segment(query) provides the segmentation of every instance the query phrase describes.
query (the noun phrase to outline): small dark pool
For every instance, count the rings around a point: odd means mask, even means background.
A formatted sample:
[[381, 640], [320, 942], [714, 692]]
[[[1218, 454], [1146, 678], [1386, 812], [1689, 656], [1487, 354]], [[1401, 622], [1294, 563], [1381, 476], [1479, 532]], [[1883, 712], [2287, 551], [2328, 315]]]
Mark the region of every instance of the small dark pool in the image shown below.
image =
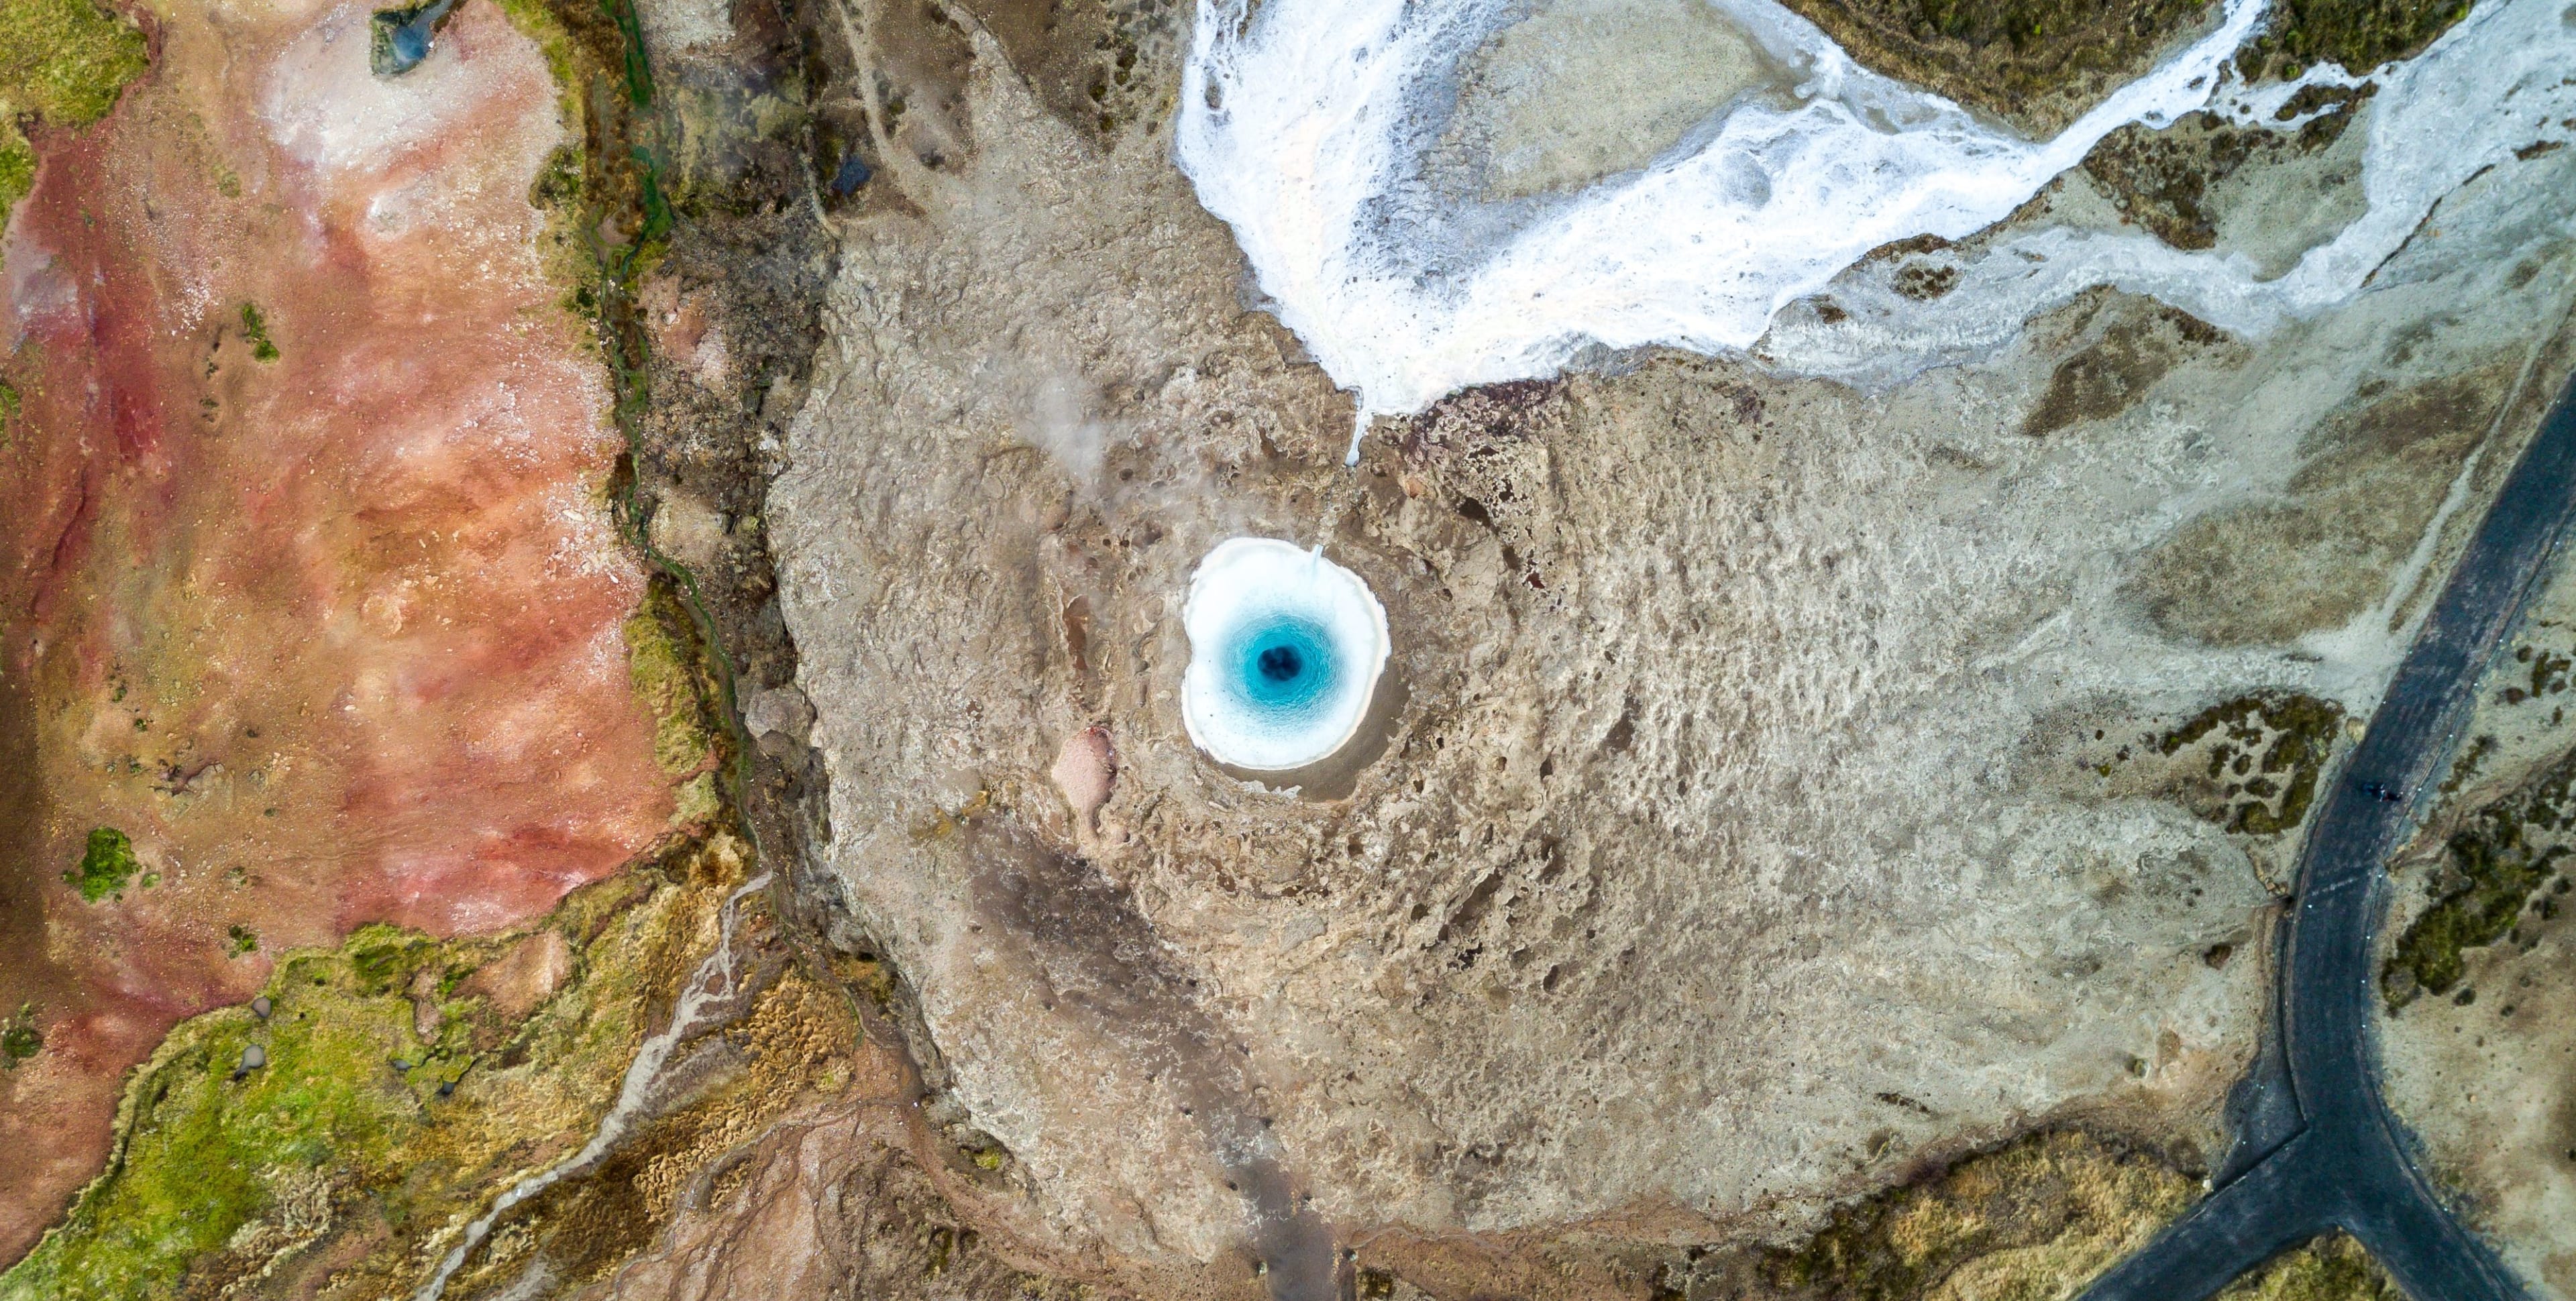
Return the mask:
[[453, 7], [455, 0], [427, 0], [409, 7], [375, 12], [371, 20], [370, 64], [377, 75], [392, 76], [407, 72], [423, 61], [433, 48], [436, 31]]
[[852, 152], [844, 158], [835, 173], [831, 187], [836, 197], [847, 198], [872, 178], [872, 170], [859, 154]]

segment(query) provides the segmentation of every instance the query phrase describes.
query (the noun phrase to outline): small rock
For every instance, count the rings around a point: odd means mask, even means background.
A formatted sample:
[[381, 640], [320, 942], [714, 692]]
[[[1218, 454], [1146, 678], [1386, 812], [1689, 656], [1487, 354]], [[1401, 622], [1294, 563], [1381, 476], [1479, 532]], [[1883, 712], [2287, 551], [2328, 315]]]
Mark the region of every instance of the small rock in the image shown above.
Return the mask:
[[246, 1070], [261, 1068], [267, 1064], [267, 1056], [264, 1047], [258, 1044], [250, 1044], [243, 1050], [240, 1061], [241, 1068]]
[[456, 989], [459, 996], [484, 997], [504, 1019], [515, 1022], [549, 999], [562, 987], [572, 972], [573, 955], [568, 941], [559, 932], [544, 928], [518, 940], [499, 957], [471, 975]]
[[[674, 492], [660, 499], [648, 525], [648, 537], [656, 549], [698, 570], [712, 567], [719, 557], [727, 534], [727, 520], [715, 507], [692, 496]], [[694, 348], [697, 341], [693, 335], [688, 346]]]
[[264, 995], [253, 999], [250, 1004], [250, 1008], [256, 1017], [262, 1020], [268, 1020], [273, 1010], [273, 1001]]
[[745, 703], [743, 714], [745, 726], [756, 739], [774, 734], [782, 735], [801, 745], [807, 741], [816, 715], [815, 708], [800, 690], [792, 686], [761, 690], [753, 693]]
[[1093, 825], [1093, 817], [1107, 800], [1117, 772], [1116, 758], [1106, 729], [1092, 726], [1066, 738], [1049, 774], [1073, 810], [1078, 822], [1087, 830]]
[[415, 1037], [425, 1042], [434, 1040], [445, 1018], [439, 997], [442, 972], [433, 964], [417, 970], [406, 992], [413, 1005]]

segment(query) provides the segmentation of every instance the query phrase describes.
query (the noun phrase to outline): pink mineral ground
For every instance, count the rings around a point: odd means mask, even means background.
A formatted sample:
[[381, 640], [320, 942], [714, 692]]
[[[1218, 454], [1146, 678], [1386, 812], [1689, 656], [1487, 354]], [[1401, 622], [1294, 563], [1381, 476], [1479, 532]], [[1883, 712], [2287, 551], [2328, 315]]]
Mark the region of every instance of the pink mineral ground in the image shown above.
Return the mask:
[[[0, 1083], [0, 1262], [16, 1259], [102, 1164], [120, 1079], [183, 1017], [254, 994], [279, 952], [383, 920], [442, 934], [510, 928], [647, 849], [665, 832], [675, 801], [630, 682], [621, 626], [641, 597], [641, 571], [614, 534], [602, 494], [617, 450], [603, 368], [566, 300], [561, 244], [527, 196], [564, 134], [544, 58], [490, 0], [466, 0], [424, 65], [397, 79], [370, 74], [366, 7], [302, 3], [222, 11], [181, 0], [157, 8], [152, 69], [95, 128], [40, 139], [40, 174], [0, 247], [0, 372], [24, 397], [0, 451], [0, 965], [0, 1011], [37, 1003], [46, 1048]], [[129, 832], [145, 872], [113, 900], [86, 903], [63, 879], [96, 826]], [[255, 306], [277, 355], [259, 358], [244, 306]]]

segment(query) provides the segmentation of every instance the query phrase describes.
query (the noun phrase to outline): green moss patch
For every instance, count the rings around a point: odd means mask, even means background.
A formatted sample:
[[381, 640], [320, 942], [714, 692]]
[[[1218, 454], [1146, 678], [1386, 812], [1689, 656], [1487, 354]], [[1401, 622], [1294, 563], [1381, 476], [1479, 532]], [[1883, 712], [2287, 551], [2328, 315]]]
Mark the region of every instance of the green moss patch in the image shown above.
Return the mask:
[[73, 869], [65, 873], [65, 880], [74, 886], [86, 901], [94, 903], [120, 893], [137, 873], [139, 866], [130, 838], [120, 830], [102, 827], [92, 830], [87, 837], [84, 853]]
[[37, 1023], [36, 1010], [32, 1004], [23, 1004], [15, 1015], [0, 1024], [0, 1069], [12, 1069], [37, 1055], [43, 1048], [43, 1038]]
[[2052, 134], [2115, 85], [2142, 70], [2164, 44], [2199, 23], [2210, 10], [2208, 0], [1850, 0], [1787, 0], [1789, 7], [1819, 25], [1864, 64], [2016, 122], [2037, 135]]
[[2553, 917], [2570, 882], [2560, 872], [2576, 822], [2576, 811], [2569, 808], [2571, 790], [2576, 790], [2576, 753], [2570, 753], [2515, 793], [2481, 810], [2446, 841], [2444, 865], [2430, 884], [2437, 900], [2405, 930], [2382, 970], [2382, 991], [2392, 1012], [2422, 994], [2447, 994], [2462, 980], [2467, 952], [2510, 938], [2527, 910], [2539, 921]]
[[[274, 1208], [276, 1184], [310, 1180], [353, 1187], [383, 1178], [398, 1132], [416, 1123], [422, 1104], [386, 1061], [418, 1047], [409, 1037], [409, 1008], [398, 1001], [355, 997], [342, 959], [311, 953], [285, 964], [272, 991], [283, 1012], [264, 1023], [244, 1011], [202, 1019], [171, 1040], [147, 1069], [151, 1087], [131, 1104], [118, 1166], [81, 1202], [68, 1224], [0, 1282], [0, 1298], [144, 1297], [176, 1294], [191, 1262], [218, 1252], [230, 1238]], [[254, 1046], [265, 1065], [244, 1070]]]
[[503, 1180], [589, 1132], [635, 1050], [652, 996], [675, 977], [674, 945], [686, 945], [726, 886], [720, 878], [685, 886], [652, 872], [620, 875], [573, 893], [546, 922], [578, 944], [574, 975], [545, 1002], [513, 1021], [461, 988], [513, 938], [439, 940], [385, 925], [366, 926], [338, 947], [284, 953], [264, 991], [266, 1013], [231, 1007], [183, 1022], [127, 1084], [107, 1170], [81, 1195], [67, 1219], [0, 1279], [0, 1301], [121, 1301], [218, 1295], [256, 1278], [292, 1278], [296, 1262], [325, 1260], [355, 1295], [407, 1295], [416, 1282], [418, 1242], [480, 1208]]
[[281, 355], [270, 336], [264, 312], [256, 304], [244, 302], [239, 312], [243, 337], [251, 346], [254, 358], [262, 362], [275, 362]]
[[2216, 1301], [2403, 1301], [2404, 1295], [2356, 1240], [2339, 1232], [2322, 1236], [2274, 1259], [2217, 1295]]
[[2237, 62], [2256, 77], [2294, 78], [2316, 63], [2333, 62], [2355, 72], [2367, 72], [2389, 61], [2413, 57], [2470, 11], [2471, 0], [2279, 0], [2271, 9], [2265, 30], [2240, 51]]
[[32, 148], [13, 126], [0, 124], [0, 224], [4, 224], [7, 214], [17, 202], [32, 191], [35, 172], [35, 158]]
[[2299, 826], [2312, 805], [2317, 783], [2344, 717], [2340, 706], [2314, 697], [2283, 693], [2246, 695], [2209, 708], [2158, 738], [2158, 750], [2169, 756], [2207, 741], [2206, 781], [2220, 792], [2221, 800], [2198, 811], [2236, 833], [2272, 835]]
[[2183, 1210], [2196, 1195], [2197, 1181], [2154, 1154], [2124, 1149], [2077, 1132], [2050, 1132], [1965, 1159], [1919, 1182], [1904, 1185], [1837, 1212], [1828, 1226], [1798, 1249], [1771, 1253], [1763, 1264], [1771, 1283], [1799, 1296], [1846, 1301], [1907, 1301], [1928, 1296], [2038, 1296], [2070, 1294], [2075, 1283], [2099, 1273]]
[[137, 27], [90, 0], [0, 0], [0, 223], [4, 223], [9, 209], [32, 189], [35, 167], [34, 151], [17, 127], [20, 118], [31, 118], [52, 126], [81, 127], [95, 121], [112, 109], [124, 86], [146, 68], [146, 41]]
[[146, 42], [138, 28], [92, 0], [0, 0], [0, 93], [16, 113], [34, 113], [51, 125], [78, 127], [94, 122], [113, 108], [124, 86], [146, 68]]

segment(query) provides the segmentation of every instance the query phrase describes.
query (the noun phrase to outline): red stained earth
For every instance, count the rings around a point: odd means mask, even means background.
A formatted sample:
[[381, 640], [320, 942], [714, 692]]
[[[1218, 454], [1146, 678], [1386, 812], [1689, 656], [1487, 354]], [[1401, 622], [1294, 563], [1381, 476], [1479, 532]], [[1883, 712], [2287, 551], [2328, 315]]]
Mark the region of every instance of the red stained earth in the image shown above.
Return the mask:
[[[641, 598], [641, 573], [612, 530], [602, 493], [617, 448], [602, 365], [566, 301], [562, 243], [527, 197], [551, 152], [567, 142], [543, 57], [490, 0], [466, 0], [424, 64], [398, 79], [369, 74], [365, 6], [300, 4], [209, 12], [184, 1], [159, 8], [152, 70], [97, 127], [41, 140], [39, 181], [0, 245], [0, 372], [24, 397], [0, 450], [0, 1014], [35, 1001], [46, 1049], [0, 1082], [0, 1263], [18, 1258], [104, 1160], [119, 1080], [181, 1018], [255, 993], [279, 952], [384, 920], [443, 934], [509, 928], [630, 860], [668, 832], [674, 779], [652, 760], [652, 723], [632, 690], [621, 626]], [[126, 830], [149, 872], [114, 899], [87, 904], [63, 879], [92, 827]], [[243, 305], [256, 304], [279, 355], [256, 358]], [[256, 935], [257, 952], [233, 956], [233, 927]]]

